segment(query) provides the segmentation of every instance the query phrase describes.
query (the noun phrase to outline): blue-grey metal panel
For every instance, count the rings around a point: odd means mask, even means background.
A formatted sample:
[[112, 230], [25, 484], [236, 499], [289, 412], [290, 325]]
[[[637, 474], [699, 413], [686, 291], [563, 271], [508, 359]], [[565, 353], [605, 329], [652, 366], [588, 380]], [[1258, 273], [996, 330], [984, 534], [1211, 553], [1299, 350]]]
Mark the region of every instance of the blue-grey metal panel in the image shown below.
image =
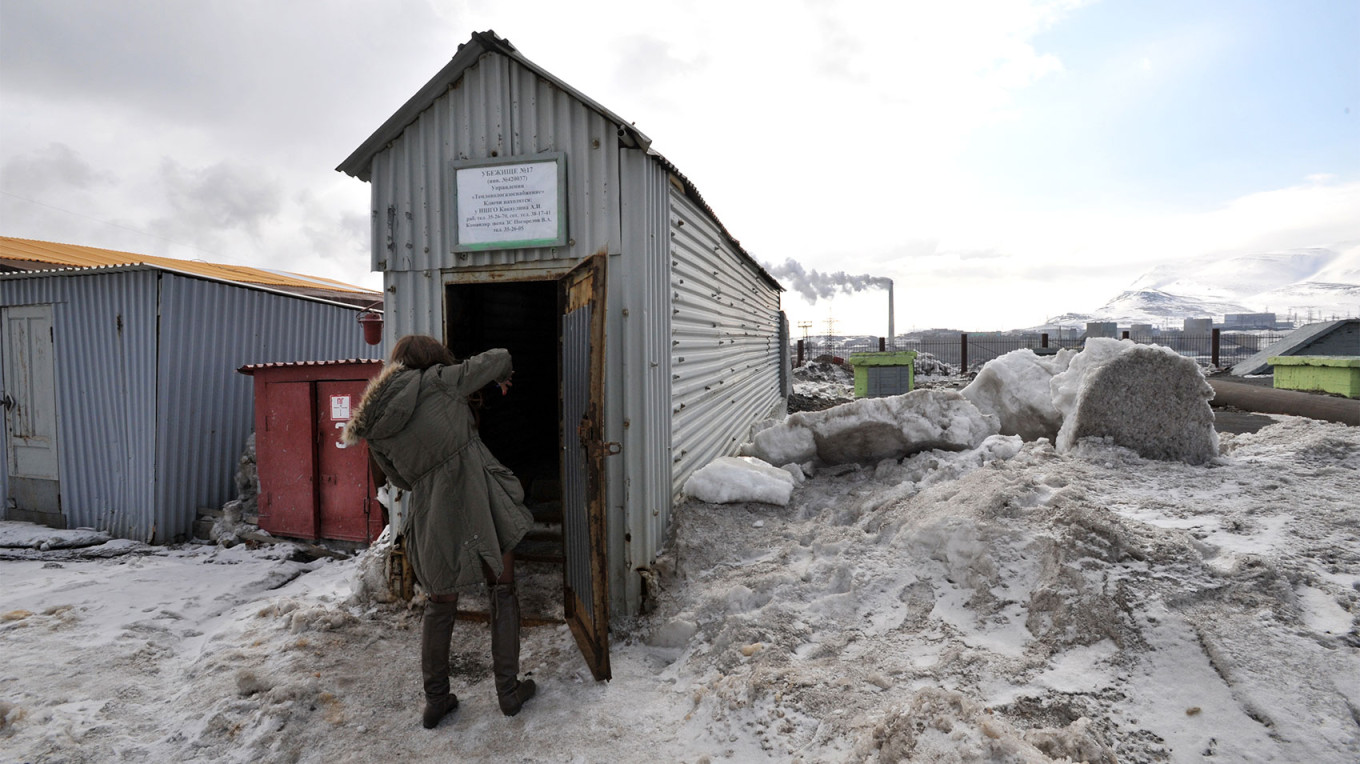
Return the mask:
[[910, 392], [911, 370], [909, 366], [869, 366], [866, 370], [866, 397], [870, 398], [894, 396]]
[[673, 450], [672, 490], [677, 497], [687, 476], [716, 457], [733, 454], [748, 437], [751, 424], [778, 412], [783, 401], [779, 373], [782, 357], [778, 292], [747, 259], [739, 257], [712, 219], [678, 191], [671, 191], [672, 384]]
[[68, 527], [95, 527], [121, 537], [146, 539], [153, 520], [155, 421], [155, 381], [158, 271], [148, 269], [100, 273], [50, 275], [0, 280], [0, 306], [52, 303], [62, 506]]
[[792, 363], [789, 350], [790, 346], [790, 335], [789, 322], [786, 314], [781, 310], [779, 314], [779, 342], [781, 354], [779, 367], [781, 395], [787, 399], [792, 393]]
[[240, 451], [253, 425], [253, 387], [250, 378], [234, 371], [245, 364], [350, 358], [372, 356], [372, 347], [364, 344], [354, 308], [166, 273], [162, 278], [160, 352], [157, 364], [157, 474], [154, 535], [157, 540], [168, 540], [188, 533], [198, 507], [219, 507], [234, 495], [233, 476]]
[[[619, 125], [519, 62], [500, 53], [486, 53], [372, 160], [373, 268], [380, 271], [430, 271], [564, 259], [576, 260], [598, 252], [619, 253]], [[453, 254], [448, 169], [453, 160], [531, 155], [557, 150], [566, 154], [569, 246], [562, 248], [507, 249]]]
[[574, 435], [590, 403], [590, 336], [592, 308], [588, 304], [563, 316], [562, 359], [563, 430], [565, 441], [562, 445], [564, 485], [562, 489], [563, 537], [566, 582], [584, 606], [589, 621], [594, 622], [594, 596], [590, 566], [591, 556], [589, 517], [589, 457], [583, 444]]

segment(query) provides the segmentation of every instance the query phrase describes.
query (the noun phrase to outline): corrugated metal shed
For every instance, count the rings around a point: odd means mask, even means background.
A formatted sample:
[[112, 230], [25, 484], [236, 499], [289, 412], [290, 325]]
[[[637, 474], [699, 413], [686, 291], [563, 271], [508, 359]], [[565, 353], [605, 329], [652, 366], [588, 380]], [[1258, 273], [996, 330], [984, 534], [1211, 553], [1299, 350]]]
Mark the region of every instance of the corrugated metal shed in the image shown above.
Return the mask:
[[[674, 503], [688, 474], [714, 457], [735, 452], [754, 422], [782, 411], [787, 391], [785, 326], [779, 303], [780, 285], [741, 247], [695, 188], [634, 126], [525, 58], [507, 41], [489, 32], [474, 34], [447, 65], [336, 169], [372, 183], [373, 269], [384, 272], [387, 340], [418, 331], [451, 341], [448, 308], [451, 287], [557, 279], [590, 255], [608, 254], [604, 439], [621, 446], [616, 456], [606, 457], [610, 591], [614, 612], [637, 613], [644, 595], [639, 571], [653, 564], [664, 542]], [[567, 245], [454, 252], [453, 162], [552, 154], [565, 155], [568, 240]]]
[[[99, 528], [121, 537], [164, 543], [188, 533], [198, 506], [219, 507], [234, 495], [234, 472], [243, 445], [252, 428], [251, 380], [234, 371], [244, 364], [353, 357], [372, 350], [362, 340], [355, 307], [143, 265], [0, 274], [0, 308], [50, 304], [53, 314], [53, 349], [56, 375], [62, 512], [67, 525]], [[0, 493], [9, 496], [8, 471]]]

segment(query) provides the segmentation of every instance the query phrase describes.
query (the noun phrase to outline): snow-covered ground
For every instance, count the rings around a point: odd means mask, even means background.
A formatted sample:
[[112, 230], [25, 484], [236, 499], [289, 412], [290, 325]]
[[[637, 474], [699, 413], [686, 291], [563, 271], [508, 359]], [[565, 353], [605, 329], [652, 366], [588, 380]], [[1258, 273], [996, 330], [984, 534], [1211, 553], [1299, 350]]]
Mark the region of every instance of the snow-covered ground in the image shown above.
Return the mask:
[[662, 588], [653, 613], [618, 624], [612, 642], [613, 681], [594, 683], [564, 625], [525, 629], [522, 666], [539, 682], [540, 694], [515, 718], [502, 717], [493, 698], [487, 626], [463, 621], [455, 628], [454, 686], [463, 703], [437, 730], [420, 729], [419, 607], [375, 603], [353, 594], [363, 560], [300, 562], [288, 547], [145, 547], [124, 541], [64, 549], [67, 534], [18, 523], [0, 525], [0, 762], [478, 760], [584, 762], [849, 761], [1356, 762], [1360, 752], [1360, 429], [1279, 415], [1257, 434], [1220, 434], [1219, 456], [1202, 465], [1150, 460], [1095, 438], [1059, 454], [1049, 443], [996, 435], [970, 451], [927, 451], [870, 466], [823, 467], [793, 489], [788, 505], [686, 503], [677, 509], [672, 543], [655, 571]]

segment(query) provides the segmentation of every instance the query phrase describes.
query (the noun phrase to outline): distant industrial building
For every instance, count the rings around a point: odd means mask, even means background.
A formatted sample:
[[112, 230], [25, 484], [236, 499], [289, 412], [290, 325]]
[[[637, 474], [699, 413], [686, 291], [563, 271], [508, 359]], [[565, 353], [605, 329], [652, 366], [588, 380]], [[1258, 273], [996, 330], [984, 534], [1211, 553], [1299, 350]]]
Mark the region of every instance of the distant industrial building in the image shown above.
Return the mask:
[[1086, 338], [1094, 338], [1099, 337], [1114, 338], [1118, 338], [1118, 327], [1116, 322], [1086, 322]]
[[1277, 328], [1276, 315], [1272, 313], [1243, 313], [1241, 314], [1228, 314], [1224, 316], [1223, 328], [1231, 330], [1272, 330]]

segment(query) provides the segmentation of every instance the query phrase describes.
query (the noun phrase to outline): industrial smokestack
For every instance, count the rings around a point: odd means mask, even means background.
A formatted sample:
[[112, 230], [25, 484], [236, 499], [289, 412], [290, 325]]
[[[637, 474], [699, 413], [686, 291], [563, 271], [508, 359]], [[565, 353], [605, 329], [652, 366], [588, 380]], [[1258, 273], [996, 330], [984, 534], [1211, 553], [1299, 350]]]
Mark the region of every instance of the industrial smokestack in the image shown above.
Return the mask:
[[894, 320], [894, 302], [893, 281], [890, 279], [885, 279], [888, 298], [888, 336], [887, 340], [889, 345], [893, 343], [895, 335]]

